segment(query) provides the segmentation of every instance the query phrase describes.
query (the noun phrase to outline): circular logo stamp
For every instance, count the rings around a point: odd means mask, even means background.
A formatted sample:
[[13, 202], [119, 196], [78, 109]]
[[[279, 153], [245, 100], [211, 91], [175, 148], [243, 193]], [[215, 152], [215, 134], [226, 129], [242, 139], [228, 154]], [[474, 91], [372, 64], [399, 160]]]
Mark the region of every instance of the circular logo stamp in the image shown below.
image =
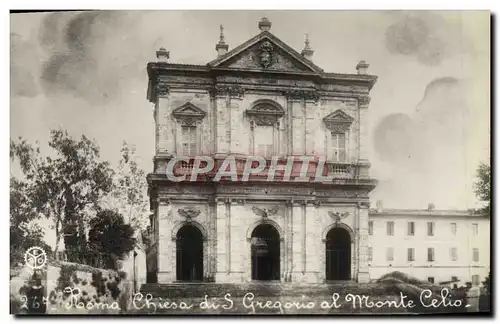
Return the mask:
[[33, 246], [28, 249], [25, 253], [24, 258], [25, 256], [25, 264], [32, 269], [39, 269], [43, 268], [47, 261], [47, 257], [46, 253], [42, 248], [37, 246]]

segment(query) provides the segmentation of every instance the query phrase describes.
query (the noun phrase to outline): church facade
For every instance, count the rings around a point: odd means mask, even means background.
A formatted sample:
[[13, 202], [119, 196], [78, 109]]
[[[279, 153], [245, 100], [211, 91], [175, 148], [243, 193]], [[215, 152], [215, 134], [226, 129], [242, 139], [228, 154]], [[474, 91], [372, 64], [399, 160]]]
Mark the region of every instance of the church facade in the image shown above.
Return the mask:
[[[164, 283], [192, 281], [200, 282], [241, 283], [256, 281], [272, 281], [306, 283], [320, 283], [336, 280], [369, 281], [369, 193], [378, 183], [369, 176], [370, 162], [367, 154], [370, 92], [378, 77], [367, 74], [368, 65], [363, 61], [353, 65], [353, 74], [328, 73], [313, 63], [313, 50], [307, 40], [300, 54], [270, 32], [271, 22], [264, 18], [258, 23], [257, 35], [231, 50], [225, 42], [221, 26], [220, 42], [216, 44], [217, 58], [205, 65], [192, 65], [169, 63], [169, 52], [161, 48], [157, 53], [158, 60], [147, 64], [149, 78], [148, 99], [153, 104], [156, 129], [156, 149], [153, 172], [148, 175], [149, 191], [151, 202], [151, 243], [147, 258], [149, 282]], [[214, 181], [214, 173], [190, 177], [196, 166], [196, 155], [213, 158], [215, 171], [229, 156], [235, 160], [237, 179], [229, 177]], [[269, 180], [266, 171], [246, 179], [240, 174], [249, 156], [265, 157], [265, 171], [276, 170], [275, 177]], [[312, 181], [319, 167], [328, 180]], [[173, 181], [167, 176], [167, 172], [186, 177], [184, 181]], [[288, 162], [291, 169], [290, 179], [284, 180], [283, 169]], [[169, 162], [178, 157], [183, 158], [169, 169]], [[302, 169], [309, 176], [304, 180]], [[304, 160], [309, 161], [304, 170]]]

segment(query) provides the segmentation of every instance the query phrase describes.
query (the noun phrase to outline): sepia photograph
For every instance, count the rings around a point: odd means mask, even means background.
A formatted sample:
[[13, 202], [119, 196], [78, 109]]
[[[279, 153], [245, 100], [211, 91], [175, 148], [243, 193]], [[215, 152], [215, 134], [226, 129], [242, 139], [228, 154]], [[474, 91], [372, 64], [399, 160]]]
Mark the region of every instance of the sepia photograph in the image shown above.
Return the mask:
[[492, 315], [491, 138], [490, 47], [492, 16], [491, 11], [341, 10], [92, 10], [10, 12], [10, 315], [248, 315], [465, 315]]

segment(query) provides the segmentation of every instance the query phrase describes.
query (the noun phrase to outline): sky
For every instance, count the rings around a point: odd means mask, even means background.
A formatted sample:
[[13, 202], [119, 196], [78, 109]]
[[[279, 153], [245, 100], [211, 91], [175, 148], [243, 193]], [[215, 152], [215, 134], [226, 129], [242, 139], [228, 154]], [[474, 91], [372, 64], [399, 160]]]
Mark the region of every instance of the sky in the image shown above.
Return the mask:
[[[371, 195], [372, 204], [381, 199], [386, 208], [426, 208], [429, 203], [434, 203], [437, 209], [464, 209], [478, 206], [473, 189], [476, 169], [480, 162], [488, 162], [490, 154], [490, 81], [489, 12], [330, 11], [108, 11], [19, 14], [11, 14], [11, 89], [10, 128], [11, 138], [22, 137], [33, 143], [39, 140], [44, 154], [48, 153], [47, 143], [50, 129], [61, 128], [78, 137], [84, 134], [97, 142], [101, 149], [101, 158], [118, 163], [121, 142], [126, 141], [136, 146], [141, 165], [146, 172], [152, 172], [154, 149], [154, 134], [153, 105], [146, 100], [147, 80], [146, 63], [156, 60], [155, 51], [164, 46], [170, 53], [170, 63], [205, 64], [216, 57], [215, 45], [218, 41], [221, 23], [230, 50], [258, 33], [258, 21], [265, 16], [272, 22], [271, 32], [299, 52], [303, 47], [306, 32], [314, 51], [313, 62], [327, 72], [356, 73], [355, 67], [358, 61], [365, 60], [370, 64], [369, 73], [378, 76], [378, 81], [371, 92], [370, 115], [370, 144], [371, 176], [380, 182]], [[12, 163], [11, 173], [17, 176], [18, 168]]]

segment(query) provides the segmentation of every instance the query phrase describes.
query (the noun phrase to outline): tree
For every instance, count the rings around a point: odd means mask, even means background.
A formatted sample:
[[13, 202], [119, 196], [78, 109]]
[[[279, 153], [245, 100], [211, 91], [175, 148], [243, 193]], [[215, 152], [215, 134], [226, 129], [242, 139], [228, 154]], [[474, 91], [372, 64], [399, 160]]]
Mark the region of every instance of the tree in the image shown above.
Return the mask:
[[479, 211], [484, 215], [490, 217], [491, 191], [491, 170], [490, 166], [482, 162], [477, 169], [477, 180], [475, 184], [475, 193], [479, 200], [487, 204]]
[[123, 259], [127, 253], [133, 250], [136, 242], [134, 237], [134, 230], [131, 225], [125, 223], [123, 216], [113, 210], [102, 210], [97, 213], [96, 217], [91, 220], [89, 224], [90, 228], [89, 233], [89, 244], [95, 252], [99, 253], [104, 258], [106, 266], [113, 269], [117, 269], [116, 259]]
[[490, 282], [491, 270], [488, 275], [482, 283], [483, 286], [486, 291], [486, 292], [489, 296], [491, 293], [491, 280]]
[[25, 194], [27, 187], [26, 183], [20, 181], [12, 177], [10, 180], [10, 262], [12, 266], [18, 263], [24, 264], [24, 254], [29, 247], [37, 246], [42, 247], [48, 254], [51, 248], [43, 241], [44, 232], [40, 225], [35, 222], [38, 216], [31, 207], [30, 202]]
[[147, 194], [148, 186], [145, 172], [138, 165], [135, 147], [129, 146], [127, 142], [124, 142], [120, 151], [121, 155], [117, 170], [114, 174], [112, 188], [108, 197], [107, 196], [102, 207], [115, 210], [124, 216], [125, 221], [133, 227], [136, 232], [136, 235], [141, 233], [146, 229], [149, 224], [149, 216], [150, 212], [148, 195]]
[[11, 159], [18, 159], [21, 169], [26, 179], [24, 191], [30, 206], [30, 212], [52, 220], [56, 235], [55, 254], [57, 251], [63, 234], [71, 236], [78, 232], [78, 226], [82, 227], [91, 215], [99, 210], [99, 200], [110, 191], [112, 183], [112, 172], [108, 162], [99, 161], [100, 156], [99, 147], [94, 142], [83, 135], [78, 141], [71, 138], [66, 131], [58, 130], [51, 130], [50, 135], [49, 147], [53, 149], [54, 156], [41, 157], [39, 146], [35, 148], [21, 138], [16, 142], [11, 140], [10, 147], [10, 153]]

